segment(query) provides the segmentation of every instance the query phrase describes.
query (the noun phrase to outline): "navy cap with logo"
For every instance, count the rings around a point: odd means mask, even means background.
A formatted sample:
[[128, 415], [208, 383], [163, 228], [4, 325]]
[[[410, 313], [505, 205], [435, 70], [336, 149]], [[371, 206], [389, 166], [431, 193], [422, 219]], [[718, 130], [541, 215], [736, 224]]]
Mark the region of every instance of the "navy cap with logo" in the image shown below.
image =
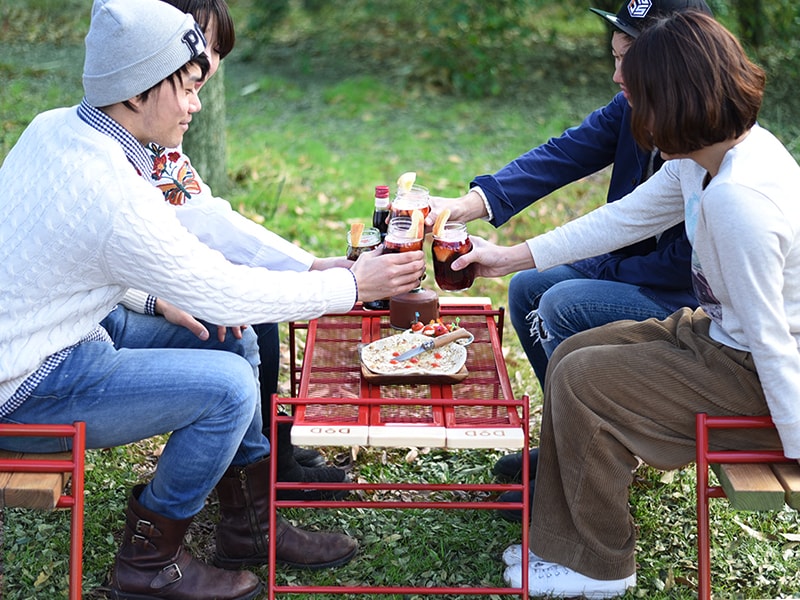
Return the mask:
[[680, 11], [694, 9], [713, 16], [712, 12], [704, 0], [629, 0], [622, 7], [616, 15], [612, 13], [598, 9], [590, 8], [591, 11], [601, 16], [618, 30], [635, 38], [640, 34], [649, 22], [656, 18]]

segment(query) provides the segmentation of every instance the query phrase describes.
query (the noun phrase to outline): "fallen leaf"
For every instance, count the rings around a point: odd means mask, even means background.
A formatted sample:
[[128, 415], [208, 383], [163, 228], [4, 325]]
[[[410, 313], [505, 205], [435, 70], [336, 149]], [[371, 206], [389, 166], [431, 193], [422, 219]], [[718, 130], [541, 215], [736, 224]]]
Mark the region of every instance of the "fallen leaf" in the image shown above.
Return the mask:
[[777, 539], [776, 536], [762, 533], [750, 527], [742, 522], [737, 518], [733, 518], [734, 522], [746, 533], [750, 536], [756, 539], [763, 541], [774, 541]]

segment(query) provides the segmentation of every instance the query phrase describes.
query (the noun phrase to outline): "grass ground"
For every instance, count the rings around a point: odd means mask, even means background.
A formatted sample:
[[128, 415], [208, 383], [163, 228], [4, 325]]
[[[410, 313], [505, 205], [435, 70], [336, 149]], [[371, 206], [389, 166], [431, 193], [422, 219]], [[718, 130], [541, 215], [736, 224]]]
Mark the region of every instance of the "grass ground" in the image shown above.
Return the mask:
[[[447, 96], [404, 73], [401, 61], [375, 57], [368, 40], [357, 43], [358, 30], [318, 21], [312, 33], [286, 28], [266, 47], [254, 47], [246, 39], [226, 63], [230, 189], [225, 194], [239, 210], [320, 256], [344, 253], [344, 235], [351, 221], [369, 218], [373, 185], [393, 182], [400, 173], [411, 169], [437, 195], [458, 196], [474, 175], [493, 171], [526, 150], [578, 122], [590, 110], [606, 102], [614, 92], [601, 25], [587, 19], [585, 39], [558, 40], [537, 47], [529, 62], [520, 65], [520, 85], [499, 98], [475, 100]], [[314, 527], [345, 530], [358, 538], [363, 551], [353, 564], [309, 577], [314, 584], [356, 581], [450, 585], [473, 583], [501, 584], [500, 554], [519, 534], [519, 528], [482, 512], [294, 511], [288, 516]], [[12, 4], [0, 2], [0, 161], [30, 119], [39, 111], [79, 101], [85, 1], [29, 0]], [[638, 586], [627, 598], [686, 599], [695, 597], [696, 574], [693, 470], [689, 468], [669, 473], [641, 468], [631, 495], [631, 509], [639, 527]], [[712, 503], [713, 575], [716, 598], [800, 598], [798, 515], [792, 511], [762, 514], [731, 512], [723, 501]], [[149, 477], [156, 464], [161, 438], [129, 446], [88, 453], [85, 598], [100, 598], [118, 545], [127, 493], [132, 485]], [[4, 598], [11, 600], [65, 597], [67, 517], [8, 510], [5, 515], [3, 548]], [[362, 450], [352, 467], [356, 477], [488, 480], [498, 453], [425, 451], [407, 461], [407, 451]], [[607, 175], [602, 173], [546, 198], [499, 230], [484, 223], [470, 224], [470, 232], [511, 244], [548, 229], [603, 201]], [[530, 393], [535, 418], [541, 400], [538, 386], [510, 326], [503, 347], [516, 394]], [[764, 119], [797, 154], [797, 110], [789, 95], [782, 95], [764, 111]], [[199, 557], [210, 556], [216, 512], [213, 499], [191, 528], [188, 544]], [[506, 304], [508, 279], [478, 281], [471, 293], [491, 297], [496, 305]], [[282, 581], [305, 581], [306, 575], [280, 569]], [[288, 392], [288, 348], [284, 347], [283, 390]], [[248, 3], [234, 3], [241, 23]], [[325, 449], [332, 460], [347, 449]], [[534, 418], [532, 436], [539, 431]]]

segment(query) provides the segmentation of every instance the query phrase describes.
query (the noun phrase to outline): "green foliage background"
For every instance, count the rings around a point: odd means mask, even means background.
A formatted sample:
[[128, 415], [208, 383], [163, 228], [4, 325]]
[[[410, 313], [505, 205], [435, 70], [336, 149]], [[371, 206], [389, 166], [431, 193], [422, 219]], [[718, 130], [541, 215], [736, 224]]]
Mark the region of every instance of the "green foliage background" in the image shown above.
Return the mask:
[[[311, 21], [327, 22], [335, 12], [337, 19], [344, 13], [356, 36], [386, 44], [400, 54], [413, 69], [414, 76], [432, 81], [446, 89], [468, 96], [504, 95], [521, 75], [513, 66], [530, 55], [531, 49], [542, 43], [552, 43], [556, 38], [585, 30], [586, 3], [572, 0], [557, 3], [547, 0], [454, 0], [446, 3], [433, 0], [356, 0], [347, 3], [346, 7], [318, 0], [277, 0], [273, 2], [254, 2], [247, 10], [246, 27], [249, 35], [261, 41], [269, 40], [294, 11], [304, 12]], [[707, 0], [715, 15], [737, 33], [752, 50], [766, 50], [773, 60], [791, 59], [797, 55], [800, 6], [790, 0]], [[616, 13], [621, 4], [613, 0], [596, 0], [591, 6]], [[782, 47], [783, 59], [774, 55], [774, 47]], [[412, 52], [402, 52], [404, 45]]]

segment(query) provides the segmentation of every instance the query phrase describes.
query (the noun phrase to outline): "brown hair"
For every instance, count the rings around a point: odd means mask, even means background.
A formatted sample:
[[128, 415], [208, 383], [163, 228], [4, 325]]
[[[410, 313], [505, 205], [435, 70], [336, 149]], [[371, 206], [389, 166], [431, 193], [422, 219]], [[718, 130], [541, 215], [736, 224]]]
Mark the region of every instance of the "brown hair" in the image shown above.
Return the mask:
[[235, 44], [235, 33], [233, 20], [225, 0], [162, 0], [186, 13], [191, 14], [203, 31], [206, 31], [213, 17], [215, 23], [217, 47], [215, 49], [219, 54], [221, 59], [226, 57], [232, 50]]
[[[198, 66], [201, 70], [201, 78], [204, 80], [210, 67], [210, 63], [208, 57], [205, 53], [201, 53], [185, 64], [179, 69], [148, 89], [137, 95], [136, 97], [145, 102], [153, 91], [167, 81], [175, 91], [178, 85], [177, 81], [179, 77], [182, 83], [184, 77], [188, 75], [190, 66]], [[123, 105], [133, 112], [138, 112], [137, 108], [128, 100], [124, 100]]]
[[658, 148], [668, 154], [685, 154], [722, 141], [740, 136], [755, 124], [762, 101], [766, 78], [763, 70], [749, 60], [738, 40], [726, 29], [711, 17], [696, 11], [678, 12], [656, 21], [637, 38], [625, 54], [622, 66], [624, 81], [632, 107], [631, 126], [634, 139], [646, 149]]

